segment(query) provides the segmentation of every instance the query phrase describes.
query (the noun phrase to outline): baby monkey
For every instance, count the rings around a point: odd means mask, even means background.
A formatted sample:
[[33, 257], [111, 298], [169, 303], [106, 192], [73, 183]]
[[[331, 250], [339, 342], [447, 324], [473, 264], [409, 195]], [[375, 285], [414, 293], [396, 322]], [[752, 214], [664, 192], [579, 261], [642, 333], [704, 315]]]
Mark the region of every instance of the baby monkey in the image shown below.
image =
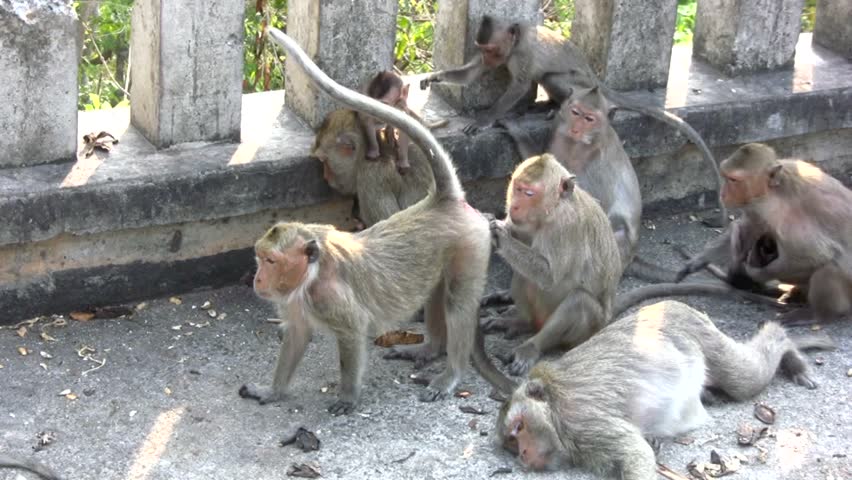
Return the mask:
[[[446, 121], [427, 123], [415, 112], [408, 107], [407, 102], [409, 90], [409, 84], [404, 84], [402, 78], [392, 71], [381, 71], [369, 83], [366, 90], [368, 96], [400, 110], [411, 116], [429, 128], [435, 128], [445, 125]], [[383, 131], [387, 139], [395, 141], [396, 149], [396, 166], [400, 174], [405, 174], [411, 168], [408, 157], [408, 151], [410, 139], [404, 132], [391, 126], [378, 122], [374, 117], [364, 114], [359, 114], [367, 134], [368, 142], [368, 147], [366, 155], [369, 159], [377, 159], [380, 155], [378, 135]]]
[[553, 362], [541, 362], [532, 369], [528, 380], [517, 388], [501, 409], [497, 421], [498, 441], [531, 469], [554, 469], [566, 464], [583, 466], [603, 475], [614, 473], [615, 478], [630, 480], [652, 480], [656, 478], [654, 452], [647, 439], [678, 436], [700, 425], [709, 418], [700, 399], [705, 388], [719, 389], [735, 400], [746, 400], [762, 392], [773, 378], [779, 366], [799, 385], [812, 389], [817, 387], [809, 375], [809, 367], [800, 349], [808, 348], [829, 349], [834, 347], [826, 336], [810, 336], [791, 339], [778, 323], [768, 322], [747, 342], [739, 343], [718, 330], [708, 317], [682, 303], [664, 301], [643, 308], [607, 326], [596, 335]]

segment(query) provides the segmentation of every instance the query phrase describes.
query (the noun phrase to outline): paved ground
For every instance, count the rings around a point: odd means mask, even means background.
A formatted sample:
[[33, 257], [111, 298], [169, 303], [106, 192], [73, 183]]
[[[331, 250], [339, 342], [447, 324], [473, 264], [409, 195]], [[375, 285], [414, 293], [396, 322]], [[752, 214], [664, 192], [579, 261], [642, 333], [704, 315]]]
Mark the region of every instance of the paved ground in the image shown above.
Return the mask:
[[[282, 479], [290, 464], [317, 461], [325, 478], [485, 478], [503, 466], [514, 470], [494, 478], [565, 478], [563, 473], [528, 475], [508, 456], [493, 446], [492, 428], [498, 404], [486, 398], [487, 386], [471, 372], [461, 387], [474, 395], [425, 405], [414, 400], [421, 387], [410, 381], [410, 364], [381, 360], [382, 348], [372, 346], [363, 402], [357, 414], [333, 418], [324, 410], [333, 399], [338, 376], [336, 354], [327, 333], [317, 335], [295, 377], [292, 400], [279, 406], [263, 406], [238, 398], [236, 391], [245, 382], [269, 379], [278, 344], [274, 326], [264, 322], [273, 312], [244, 285], [229, 288], [183, 296], [179, 306], [166, 299], [153, 300], [129, 319], [81, 321], [68, 320], [65, 326], [45, 327], [46, 319], [31, 327], [23, 338], [9, 328], [0, 333], [0, 450], [31, 456], [54, 466], [69, 479]], [[727, 404], [710, 408], [712, 421], [691, 435], [692, 444], [664, 443], [658, 461], [685, 475], [690, 460], [708, 461], [712, 449], [726, 455], [738, 453], [752, 459], [730, 478], [747, 479], [852, 479], [852, 377], [852, 322], [824, 326], [841, 347], [836, 351], [811, 356], [820, 388], [813, 392], [794, 386], [780, 375], [758, 399], [775, 408], [778, 417], [769, 437], [757, 443], [766, 451], [766, 464], [758, 462], [759, 449], [737, 447], [734, 432], [743, 421], [756, 425], [752, 403]], [[674, 267], [675, 258], [666, 242], [701, 243], [714, 233], [685, 216], [653, 218], [656, 230], [643, 229], [644, 255]], [[773, 316], [769, 310], [728, 299], [688, 299], [690, 304], [709, 313], [723, 330], [740, 339], [755, 331], [757, 321]], [[322, 442], [320, 451], [306, 453], [277, 443], [300, 426], [315, 432]], [[55, 442], [34, 454], [37, 433], [55, 432]], [[491, 335], [488, 351], [506, 353], [513, 343]], [[462, 405], [478, 406], [488, 412], [482, 417], [460, 412]], [[199, 307], [207, 300], [223, 318], [213, 320]], [[77, 354], [84, 346], [95, 350], [88, 361]], [[3, 470], [0, 479], [32, 478]], [[592, 476], [571, 469], [569, 478], [588, 479]], [[76, 399], [58, 395], [68, 389]], [[28, 349], [29, 355], [20, 356], [19, 347]], [[441, 361], [427, 372], [439, 372]], [[39, 338], [43, 331], [56, 341]], [[104, 360], [102, 368], [87, 372]], [[624, 289], [637, 285], [626, 280]]]

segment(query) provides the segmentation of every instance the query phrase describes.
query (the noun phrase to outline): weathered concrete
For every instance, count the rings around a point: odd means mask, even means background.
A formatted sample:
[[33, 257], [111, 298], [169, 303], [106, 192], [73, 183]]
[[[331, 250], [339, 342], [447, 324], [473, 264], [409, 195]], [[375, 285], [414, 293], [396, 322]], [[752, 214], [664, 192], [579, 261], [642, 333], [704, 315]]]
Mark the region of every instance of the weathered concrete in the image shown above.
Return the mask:
[[[318, 0], [305, 0], [289, 4], [287, 19], [287, 32], [330, 77], [348, 87], [360, 91], [377, 72], [391, 69], [393, 65], [398, 4], [397, 0], [357, 0], [345, 2], [330, 2]], [[287, 97], [287, 106], [315, 129], [327, 113], [336, 108], [332, 100], [314, 87], [301, 68], [296, 63], [286, 62], [285, 66]]]
[[730, 76], [792, 65], [797, 40], [801, 29], [801, 15], [805, 0], [703, 0], [698, 3], [695, 23], [694, 42], [694, 55], [706, 60]]
[[[479, 53], [475, 45], [476, 35], [483, 15], [487, 14], [496, 19], [514, 22], [525, 22], [537, 26], [543, 21], [540, 9], [541, 0], [521, 0], [510, 2], [498, 0], [439, 0], [434, 32], [433, 62], [435, 70], [459, 67]], [[487, 73], [477, 82], [467, 87], [447, 84], [437, 84], [433, 86], [434, 92], [456, 109], [467, 112], [490, 107], [505, 90], [510, 78], [505, 68], [501, 68]]]
[[1, 0], [0, 5], [0, 168], [40, 164], [74, 159], [77, 130], [78, 60], [80, 48], [77, 32], [77, 18], [68, 0]]
[[609, 87], [620, 90], [629, 90], [665, 86], [668, 76], [677, 9], [677, 0], [576, 0], [574, 4], [575, 12], [571, 30], [571, 41], [582, 50], [598, 75]]
[[[28, 328], [26, 337], [19, 337], [14, 330], [0, 330], [0, 412], [0, 450], [32, 457], [56, 467], [67, 478], [155, 480], [260, 479], [284, 478], [290, 464], [317, 461], [325, 479], [484, 479], [500, 467], [512, 467], [512, 473], [492, 477], [499, 480], [543, 479], [602, 480], [580, 469], [532, 475], [494, 444], [493, 428], [499, 405], [486, 397], [490, 387], [474, 373], [469, 371], [458, 388], [473, 395], [425, 404], [415, 400], [422, 387], [411, 383], [411, 363], [382, 360], [385, 349], [370, 345], [362, 402], [356, 413], [334, 418], [324, 410], [334, 399], [339, 381], [338, 362], [332, 335], [319, 329], [293, 379], [291, 395], [283, 404], [262, 406], [239, 398], [235, 392], [245, 382], [268, 381], [279, 347], [275, 327], [264, 320], [276, 314], [245, 286], [183, 295], [179, 306], [164, 298], [153, 300], [127, 320], [68, 321], [67, 326], [48, 326], [50, 318]], [[741, 480], [840, 480], [852, 477], [852, 420], [848, 403], [852, 380], [846, 373], [852, 363], [852, 321], [842, 321], [822, 327], [838, 344], [838, 350], [809, 355], [819, 389], [806, 391], [779, 374], [754, 401], [766, 403], [777, 412], [777, 421], [757, 445], [767, 453], [762, 463], [758, 447], [738, 447], [735, 432], [741, 423], [763, 427], [753, 416], [752, 401], [708, 406], [709, 421], [679, 442], [664, 441], [657, 461], [686, 476], [690, 460], [708, 461], [712, 449], [724, 455], [741, 454], [751, 459], [729, 478]], [[671, 268], [678, 262], [668, 243], [701, 244], [716, 233], [683, 216], [649, 217], [656, 230], [642, 229], [641, 254]], [[774, 317], [773, 310], [727, 299], [688, 298], [683, 301], [707, 313], [721, 330], [738, 339], [748, 338], [760, 322]], [[293, 447], [277, 446], [300, 425], [316, 433], [322, 444], [319, 451], [304, 453]], [[521, 341], [487, 336], [487, 350], [493, 354], [506, 354]], [[56, 432], [54, 443], [34, 453], [35, 435], [44, 431]], [[102, 368], [83, 374], [99, 364], [80, 358], [76, 351], [85, 345], [95, 349], [93, 359], [106, 361]], [[417, 374], [432, 375], [444, 368], [443, 358]], [[480, 416], [462, 413], [459, 406], [481, 407], [486, 413]], [[220, 319], [212, 319], [199, 306], [209, 300]], [[19, 480], [15, 473], [0, 469], [0, 480]], [[78, 397], [73, 401], [57, 394], [67, 389]], [[407, 324], [405, 328], [422, 332], [423, 324]], [[495, 280], [506, 281], [505, 271], [498, 271]], [[42, 341], [42, 330], [57, 341]], [[19, 355], [18, 346], [30, 350], [27, 356]], [[624, 281], [621, 292], [637, 283]]]
[[816, 0], [816, 17], [813, 35], [815, 42], [848, 57], [852, 57], [852, 1], [846, 0]]
[[131, 24], [131, 49], [133, 53], [131, 73], [132, 122], [154, 145], [161, 148], [185, 142], [226, 140], [239, 141], [243, 68], [243, 29], [244, 3], [225, 0], [213, 0], [202, 2], [188, 2], [177, 0], [138, 0], [134, 3]]

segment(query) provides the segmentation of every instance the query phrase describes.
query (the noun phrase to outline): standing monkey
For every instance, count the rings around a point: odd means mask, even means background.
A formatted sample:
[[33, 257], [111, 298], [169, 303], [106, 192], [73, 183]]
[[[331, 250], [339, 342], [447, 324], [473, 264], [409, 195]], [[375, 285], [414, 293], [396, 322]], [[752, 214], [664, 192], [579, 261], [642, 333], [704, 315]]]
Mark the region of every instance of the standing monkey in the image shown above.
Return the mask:
[[709, 262], [727, 257], [730, 275], [744, 274], [747, 278], [761, 283], [776, 280], [793, 285], [806, 291], [809, 305], [782, 318], [782, 324], [801, 325], [822, 321], [830, 321], [852, 312], [852, 191], [817, 167], [799, 160], [779, 160], [773, 148], [760, 144], [748, 144], [740, 148], [720, 164], [725, 181], [721, 193], [722, 201], [729, 207], [742, 209], [743, 215], [729, 226], [720, 236], [709, 242], [704, 251], [689, 261], [680, 273], [679, 279], [706, 266]]
[[621, 273], [618, 247], [606, 216], [597, 201], [575, 184], [575, 178], [549, 153], [526, 160], [518, 166], [512, 176], [507, 193], [507, 220], [491, 222], [497, 251], [513, 269], [510, 292], [518, 308], [518, 318], [500, 318], [487, 321], [486, 326], [491, 329], [507, 329], [515, 332], [536, 331], [537, 333], [514, 350], [510, 373], [520, 375], [525, 374], [544, 352], [559, 346], [570, 348], [582, 343], [610, 322], [612, 302]]
[[812, 389], [816, 387], [800, 348], [832, 348], [830, 340], [822, 337], [791, 339], [777, 323], [767, 323], [747, 343], [739, 343], [719, 331], [706, 316], [679, 302], [665, 301], [644, 308], [611, 324], [590, 339], [553, 362], [541, 362], [533, 368], [527, 381], [518, 387], [499, 413], [496, 426], [498, 441], [530, 469], [555, 469], [567, 464], [582, 466], [603, 475], [611, 474], [625, 480], [653, 480], [657, 478], [655, 456], [646, 438], [675, 437], [695, 428], [709, 419], [700, 399], [705, 388], [719, 389], [737, 401], [752, 398], [767, 387], [780, 365], [796, 384]]
[[243, 385], [239, 395], [265, 403], [283, 400], [293, 373], [304, 353], [314, 324], [327, 326], [337, 338], [341, 370], [341, 385], [337, 401], [328, 408], [333, 414], [350, 413], [359, 401], [366, 354], [366, 338], [372, 326], [386, 327], [412, 316], [424, 304], [429, 339], [426, 344], [397, 349], [399, 356], [416, 360], [437, 357], [445, 348], [449, 357], [446, 370], [434, 378], [419, 399], [432, 402], [451, 393], [472, 359], [477, 370], [499, 390], [507, 392], [515, 385], [492, 365], [485, 354], [477, 316], [478, 301], [485, 285], [490, 248], [488, 222], [464, 201], [464, 192], [448, 155], [427, 128], [399, 111], [341, 86], [324, 74], [292, 39], [275, 28], [268, 29], [271, 37], [288, 51], [288, 60], [298, 62], [309, 76], [323, 91], [347, 106], [403, 128], [426, 152], [435, 177], [435, 189], [424, 200], [357, 234], [337, 231], [332, 226], [295, 223], [277, 223], [255, 245], [258, 267], [253, 286], [258, 295], [274, 302], [289, 325], [271, 385]]
[[0, 468], [16, 469], [20, 469], [28, 471], [37, 475], [44, 480], [61, 480], [61, 477], [49, 468], [39, 463], [32, 460], [23, 459], [7, 454], [0, 453]]
[[[660, 108], [644, 105], [606, 87], [597, 77], [583, 56], [576, 47], [557, 32], [541, 26], [533, 26], [520, 23], [504, 24], [485, 14], [482, 19], [476, 38], [476, 45], [481, 53], [460, 68], [434, 72], [421, 81], [421, 89], [425, 89], [429, 84], [441, 82], [468, 84], [477, 80], [486, 69], [506, 66], [511, 76], [511, 83], [495, 104], [465, 130], [471, 132], [489, 126], [502, 117], [525, 95], [531, 82], [538, 83], [548, 94], [551, 100], [562, 104], [571, 94], [597, 86], [604, 97], [615, 103], [618, 107], [632, 110], [659, 120], [677, 129], [699, 148], [706, 162], [712, 167], [721, 188], [721, 179], [718, 168], [711, 152], [699, 134], [679, 117]], [[727, 213], [722, 206], [721, 218], [722, 225], [727, 224]]]

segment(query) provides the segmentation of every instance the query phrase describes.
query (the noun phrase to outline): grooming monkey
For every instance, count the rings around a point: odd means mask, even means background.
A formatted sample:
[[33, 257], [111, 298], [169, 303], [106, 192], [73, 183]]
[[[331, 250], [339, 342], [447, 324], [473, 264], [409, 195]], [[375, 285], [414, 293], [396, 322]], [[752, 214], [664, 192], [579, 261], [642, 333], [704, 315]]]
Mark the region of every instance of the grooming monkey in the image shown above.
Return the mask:
[[353, 110], [341, 109], [332, 112], [326, 117], [317, 132], [311, 154], [322, 162], [324, 178], [331, 188], [345, 195], [354, 195], [359, 210], [356, 216], [368, 227], [422, 200], [434, 186], [432, 170], [423, 152], [416, 144], [409, 151], [410, 168], [404, 176], [400, 174], [396, 165], [396, 151], [393, 140], [386, 138], [379, 142], [380, 158], [374, 161], [367, 159], [365, 154], [370, 137], [363, 125], [359, 114]]
[[465, 202], [463, 190], [447, 153], [425, 127], [400, 111], [343, 87], [324, 74], [292, 39], [275, 28], [268, 29], [271, 37], [288, 51], [288, 60], [296, 61], [323, 91], [347, 106], [401, 127], [426, 151], [434, 173], [435, 189], [424, 200], [357, 234], [337, 231], [331, 226], [281, 222], [269, 230], [256, 244], [258, 268], [253, 287], [259, 296], [273, 301], [289, 324], [287, 339], [283, 342], [272, 385], [243, 385], [239, 395], [265, 403], [283, 400], [292, 374], [310, 340], [312, 324], [326, 325], [337, 337], [342, 379], [338, 399], [328, 410], [335, 414], [352, 412], [359, 400], [366, 353], [366, 337], [371, 326], [384, 327], [412, 316], [424, 304], [429, 339], [425, 344], [397, 348], [398, 357], [411, 359], [436, 358], [445, 348], [449, 357], [446, 370], [432, 380], [419, 399], [431, 402], [452, 392], [472, 358], [476, 369], [501, 392], [509, 392], [514, 385], [487, 358], [477, 316], [478, 300], [485, 286], [490, 248], [488, 221]]
[[743, 214], [718, 237], [707, 244], [705, 250], [689, 261], [680, 272], [679, 279], [706, 266], [712, 261], [727, 260], [729, 274], [734, 278], [744, 276], [759, 283], [776, 280], [793, 285], [807, 292], [808, 306], [782, 317], [781, 322], [790, 325], [802, 325], [835, 319], [852, 313], [852, 191], [814, 165], [798, 160], [779, 160], [772, 148], [762, 144], [749, 144], [741, 147], [720, 164], [725, 181], [721, 193], [722, 200], [729, 208], [742, 208]]
[[[368, 96], [400, 110], [415, 118], [429, 128], [436, 128], [447, 124], [446, 120], [426, 124], [419, 115], [408, 107], [407, 102], [410, 84], [404, 84], [401, 77], [391, 71], [381, 71], [369, 83], [366, 90]], [[367, 131], [368, 145], [366, 156], [370, 159], [377, 159], [380, 154], [378, 143], [379, 131], [384, 130], [386, 138], [394, 141], [396, 149], [396, 166], [400, 174], [405, 174], [410, 168], [408, 153], [410, 141], [406, 134], [389, 125], [380, 127], [375, 118], [362, 114], [361, 117], [364, 127]], [[398, 134], [398, 140], [394, 134]]]
[[603, 475], [611, 474], [625, 480], [653, 480], [657, 478], [655, 454], [646, 437], [655, 439], [678, 436], [701, 425], [708, 417], [701, 400], [703, 389], [720, 389], [735, 400], [747, 400], [765, 389], [780, 366], [796, 384], [812, 389], [816, 387], [800, 349], [811, 348], [832, 349], [830, 340], [823, 337], [790, 338], [778, 323], [766, 323], [748, 342], [739, 343], [718, 330], [709, 318], [684, 304], [672, 301], [664, 301], [644, 308], [609, 325], [590, 339], [553, 362], [541, 362], [533, 368], [527, 381], [518, 387], [499, 413], [496, 426], [498, 441], [530, 469], [556, 469], [569, 464], [584, 467]]
[[[502, 117], [525, 95], [531, 82], [537, 83], [547, 92], [550, 99], [560, 105], [577, 89], [583, 90], [598, 87], [603, 95], [619, 107], [635, 111], [663, 122], [677, 129], [699, 148], [705, 161], [711, 166], [721, 185], [718, 168], [711, 152], [699, 134], [679, 117], [660, 108], [641, 104], [607, 87], [597, 77], [579, 50], [569, 41], [556, 32], [545, 27], [528, 25], [521, 23], [504, 24], [485, 14], [477, 31], [476, 44], [481, 53], [460, 68], [434, 72], [421, 81], [421, 89], [425, 89], [429, 84], [441, 82], [468, 84], [478, 79], [485, 70], [506, 65], [511, 77], [511, 83], [495, 104], [466, 129], [469, 133], [488, 126]], [[723, 225], [727, 225], [727, 213], [723, 206], [720, 219]]]
[[28, 471], [37, 475], [44, 480], [61, 480], [61, 477], [49, 468], [40, 463], [27, 459], [23, 459], [13, 455], [0, 453], [0, 468], [16, 469], [20, 469]]

